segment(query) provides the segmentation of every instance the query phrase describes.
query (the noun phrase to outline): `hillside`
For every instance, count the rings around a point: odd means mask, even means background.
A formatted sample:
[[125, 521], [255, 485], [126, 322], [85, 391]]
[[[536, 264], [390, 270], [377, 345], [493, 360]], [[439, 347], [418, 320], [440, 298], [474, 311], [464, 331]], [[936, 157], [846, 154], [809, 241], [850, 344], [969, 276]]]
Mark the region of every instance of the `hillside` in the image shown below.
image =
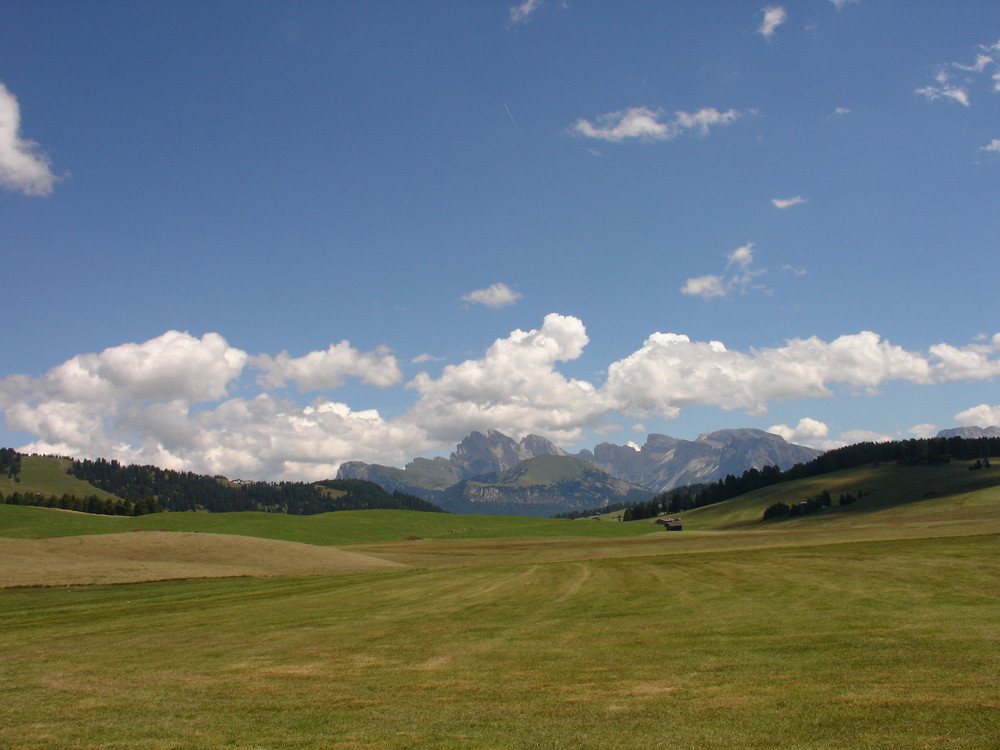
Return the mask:
[[102, 499], [124, 499], [67, 473], [72, 464], [72, 459], [25, 455], [21, 455], [20, 460], [21, 471], [17, 479], [0, 474], [0, 497], [6, 497], [16, 492], [24, 494], [36, 494], [60, 496], [66, 494], [82, 497], [94, 494]]
[[[970, 472], [968, 462], [956, 461], [937, 465], [912, 465], [882, 464], [842, 470], [780, 484], [754, 491], [720, 503], [688, 511], [684, 515], [685, 529], [725, 531], [755, 531], [821, 527], [825, 529], [855, 530], [860, 526], [906, 524], [920, 524], [944, 527], [996, 521], [1000, 516], [1000, 465]], [[834, 506], [800, 517], [762, 521], [765, 508], [776, 503], [795, 504], [819, 495], [826, 489], [834, 498]], [[837, 504], [838, 496], [849, 494], [864, 495], [844, 508]]]

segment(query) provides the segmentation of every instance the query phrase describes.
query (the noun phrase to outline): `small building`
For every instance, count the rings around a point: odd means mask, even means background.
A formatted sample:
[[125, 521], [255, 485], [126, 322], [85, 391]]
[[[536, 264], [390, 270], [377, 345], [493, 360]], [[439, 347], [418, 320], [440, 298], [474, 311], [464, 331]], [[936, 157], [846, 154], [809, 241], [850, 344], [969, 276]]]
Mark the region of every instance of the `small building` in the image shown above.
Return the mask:
[[663, 525], [667, 531], [678, 531], [682, 530], [682, 521], [680, 518], [664, 517], [658, 517], [651, 522], [655, 524]]

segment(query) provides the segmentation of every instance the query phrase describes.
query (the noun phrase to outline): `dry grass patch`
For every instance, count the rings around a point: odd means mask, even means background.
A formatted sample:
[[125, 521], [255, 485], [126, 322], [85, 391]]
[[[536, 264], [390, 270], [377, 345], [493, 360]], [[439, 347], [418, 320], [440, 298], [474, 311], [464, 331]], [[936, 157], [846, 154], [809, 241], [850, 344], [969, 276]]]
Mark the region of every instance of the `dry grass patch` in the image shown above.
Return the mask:
[[405, 568], [402, 564], [366, 554], [300, 543], [209, 533], [148, 531], [127, 533], [40, 539], [5, 539], [0, 549], [0, 588], [20, 586], [52, 586], [140, 582], [172, 579], [280, 576], [336, 575]]

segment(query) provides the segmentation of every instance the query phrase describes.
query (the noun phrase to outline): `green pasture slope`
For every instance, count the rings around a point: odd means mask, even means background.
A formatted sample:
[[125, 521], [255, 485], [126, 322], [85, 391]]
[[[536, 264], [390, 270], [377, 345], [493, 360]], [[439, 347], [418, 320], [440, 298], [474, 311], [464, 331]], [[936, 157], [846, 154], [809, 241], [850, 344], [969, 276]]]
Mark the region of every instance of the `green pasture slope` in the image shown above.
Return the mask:
[[[839, 471], [789, 483], [776, 485], [743, 495], [726, 502], [693, 510], [683, 514], [686, 529], [753, 530], [800, 524], [812, 525], [819, 521], [824, 525], [849, 528], [874, 521], [944, 522], [950, 515], [957, 519], [974, 517], [978, 506], [987, 517], [994, 515], [996, 506], [1000, 501], [1000, 459], [991, 467], [970, 472], [966, 460], [935, 466], [903, 466], [888, 464]], [[807, 516], [760, 523], [764, 510], [773, 503], [782, 502], [790, 505], [818, 495], [824, 490], [830, 491], [835, 506]], [[844, 508], [836, 507], [839, 495], [864, 493], [864, 497]]]
[[16, 481], [6, 476], [0, 476], [0, 497], [14, 493], [52, 495], [61, 496], [65, 494], [82, 497], [94, 495], [102, 499], [117, 497], [112, 494], [65, 473], [71, 462], [67, 459], [37, 456], [22, 456], [20, 481]]
[[[821, 477], [779, 492], [839, 494], [832, 482], [870, 481], [871, 495], [842, 510], [762, 525], [752, 519], [781, 495], [746, 497], [684, 515], [686, 532], [651, 532], [647, 522], [556, 521], [458, 516], [427, 515], [431, 522], [387, 510], [294, 519], [332, 528], [338, 516], [350, 533], [355, 545], [366, 540], [379, 550], [446, 547], [474, 552], [501, 539], [530, 541], [537, 550], [504, 560], [384, 573], [289, 579], [237, 579], [103, 586], [0, 590], [0, 748], [749, 748], [994, 748], [1000, 746], [1000, 651], [1000, 516], [999, 475], [956, 467], [909, 467], [924, 474], [893, 474], [894, 466]], [[600, 528], [634, 535], [613, 543], [648, 550], [639, 556], [588, 556], [602, 541], [581, 535]], [[162, 514], [138, 519], [98, 519], [107, 522], [225, 522], [226, 514]], [[270, 533], [291, 518], [233, 514], [233, 528], [275, 522]], [[22, 531], [60, 512], [16, 507]], [[545, 560], [545, 533], [555, 546], [579, 551], [572, 561]]]

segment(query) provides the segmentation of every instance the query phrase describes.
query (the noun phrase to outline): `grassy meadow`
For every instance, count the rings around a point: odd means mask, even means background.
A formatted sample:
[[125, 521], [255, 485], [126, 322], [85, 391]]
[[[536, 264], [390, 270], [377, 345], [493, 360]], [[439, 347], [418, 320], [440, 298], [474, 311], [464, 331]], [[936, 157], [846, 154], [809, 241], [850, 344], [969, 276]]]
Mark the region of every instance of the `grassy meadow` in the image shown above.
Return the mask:
[[[53, 544], [84, 545], [87, 535], [166, 529], [212, 545], [227, 535], [337, 548], [397, 566], [313, 575], [252, 576], [67, 586], [54, 568], [50, 585], [0, 589], [0, 748], [1000, 748], [1000, 653], [1000, 472], [950, 467], [883, 467], [820, 477], [684, 514], [685, 532], [663, 532], [646, 522], [567, 521], [375, 511], [300, 518], [254, 514], [165, 514], [135, 518], [96, 518], [46, 509], [0, 506], [0, 544], [37, 544], [39, 565]], [[771, 524], [755, 521], [770, 502], [860, 489], [871, 493], [850, 507]], [[107, 557], [111, 567], [141, 555], [146, 534], [134, 532]]]

